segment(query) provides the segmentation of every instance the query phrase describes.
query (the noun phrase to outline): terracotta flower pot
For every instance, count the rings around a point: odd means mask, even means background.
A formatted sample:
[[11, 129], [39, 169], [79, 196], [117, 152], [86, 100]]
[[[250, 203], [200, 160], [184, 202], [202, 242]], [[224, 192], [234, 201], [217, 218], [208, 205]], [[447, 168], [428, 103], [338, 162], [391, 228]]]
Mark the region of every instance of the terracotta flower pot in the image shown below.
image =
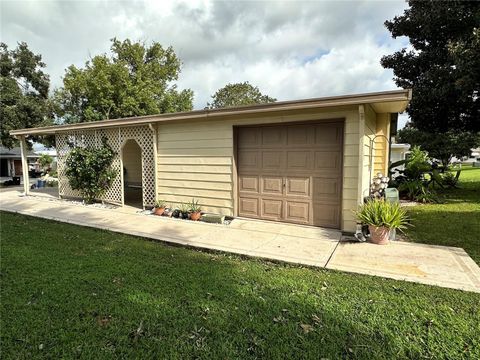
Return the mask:
[[155, 208], [154, 210], [154, 214], [159, 216], [163, 215], [163, 214], [165, 210], [165, 208], [161, 207], [163, 208]]
[[201, 212], [192, 212], [190, 215], [190, 219], [194, 221], [198, 221], [201, 217]]
[[375, 243], [373, 244], [385, 245], [389, 243], [389, 234], [390, 230], [388, 228], [384, 227], [378, 227], [371, 225], [369, 225], [370, 238], [370, 242]]

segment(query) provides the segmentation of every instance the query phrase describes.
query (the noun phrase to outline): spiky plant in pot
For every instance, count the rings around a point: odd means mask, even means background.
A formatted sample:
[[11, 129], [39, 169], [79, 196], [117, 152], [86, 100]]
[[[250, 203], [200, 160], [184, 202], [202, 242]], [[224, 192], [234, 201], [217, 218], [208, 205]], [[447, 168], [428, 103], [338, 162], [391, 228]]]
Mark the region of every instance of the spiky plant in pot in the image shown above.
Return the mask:
[[368, 225], [370, 234], [370, 241], [377, 244], [388, 244], [390, 230], [396, 229], [403, 230], [408, 224], [408, 217], [406, 212], [399, 204], [386, 201], [382, 199], [372, 199], [361, 205], [356, 214], [357, 218], [364, 224]]

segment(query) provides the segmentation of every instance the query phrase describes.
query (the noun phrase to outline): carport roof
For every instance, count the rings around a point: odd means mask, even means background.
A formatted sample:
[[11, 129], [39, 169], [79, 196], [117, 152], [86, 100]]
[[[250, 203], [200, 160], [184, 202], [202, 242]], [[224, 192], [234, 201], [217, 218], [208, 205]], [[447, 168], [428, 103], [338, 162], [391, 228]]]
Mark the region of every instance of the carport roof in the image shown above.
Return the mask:
[[81, 123], [22, 129], [9, 131], [13, 136], [32, 135], [53, 134], [58, 132], [91, 129], [151, 124], [161, 122], [187, 120], [194, 120], [217, 119], [221, 117], [241, 116], [244, 115], [252, 116], [266, 114], [275, 114], [276, 112], [302, 110], [332, 107], [350, 106], [366, 104], [370, 104], [377, 113], [394, 113], [403, 112], [406, 108], [412, 96], [412, 89], [399, 90], [338, 96], [317, 98], [291, 101], [284, 101], [266, 104], [216, 109], [208, 109], [185, 112], [161, 114], [144, 116], [123, 118]]

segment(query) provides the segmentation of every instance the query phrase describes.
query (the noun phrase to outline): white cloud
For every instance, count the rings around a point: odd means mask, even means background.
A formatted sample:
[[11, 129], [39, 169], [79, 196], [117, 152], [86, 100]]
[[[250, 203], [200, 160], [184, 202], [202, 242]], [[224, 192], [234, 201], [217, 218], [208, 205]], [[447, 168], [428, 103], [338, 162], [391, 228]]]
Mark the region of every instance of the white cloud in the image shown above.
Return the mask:
[[392, 39], [383, 25], [384, 21], [402, 13], [407, 4], [403, 1], [327, 1], [307, 2], [295, 1], [263, 2], [257, 1], [239, 2], [181, 1], [173, 2], [152, 0], [127, 2], [113, 1], [41, 1], [35, 2], [1, 1], [1, 37], [11, 48], [19, 41], [26, 41], [34, 51], [42, 54], [52, 81], [52, 86], [59, 86], [65, 68], [71, 64], [81, 66], [92, 55], [108, 52], [111, 38], [158, 41], [165, 46], [172, 45], [184, 64], [178, 86], [192, 88], [195, 93], [195, 108], [203, 108], [213, 93], [219, 88], [230, 82], [249, 81], [267, 94], [283, 100], [393, 89], [392, 72], [381, 67], [380, 58], [406, 45], [406, 39]]

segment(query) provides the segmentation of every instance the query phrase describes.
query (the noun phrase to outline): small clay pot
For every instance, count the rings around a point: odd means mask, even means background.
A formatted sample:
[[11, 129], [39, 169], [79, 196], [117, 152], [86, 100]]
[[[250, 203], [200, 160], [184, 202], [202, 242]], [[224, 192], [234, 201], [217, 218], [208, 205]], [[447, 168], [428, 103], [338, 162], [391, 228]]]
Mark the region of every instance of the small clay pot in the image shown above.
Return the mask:
[[154, 208], [154, 214], [158, 216], [162, 216], [165, 211], [165, 208], [161, 207], [163, 208]]
[[372, 243], [381, 245], [385, 245], [389, 243], [389, 235], [390, 231], [388, 228], [384, 227], [378, 227], [371, 225], [369, 225], [370, 239], [368, 240]]
[[198, 221], [201, 217], [201, 212], [192, 212], [190, 215], [190, 219], [194, 221]]

